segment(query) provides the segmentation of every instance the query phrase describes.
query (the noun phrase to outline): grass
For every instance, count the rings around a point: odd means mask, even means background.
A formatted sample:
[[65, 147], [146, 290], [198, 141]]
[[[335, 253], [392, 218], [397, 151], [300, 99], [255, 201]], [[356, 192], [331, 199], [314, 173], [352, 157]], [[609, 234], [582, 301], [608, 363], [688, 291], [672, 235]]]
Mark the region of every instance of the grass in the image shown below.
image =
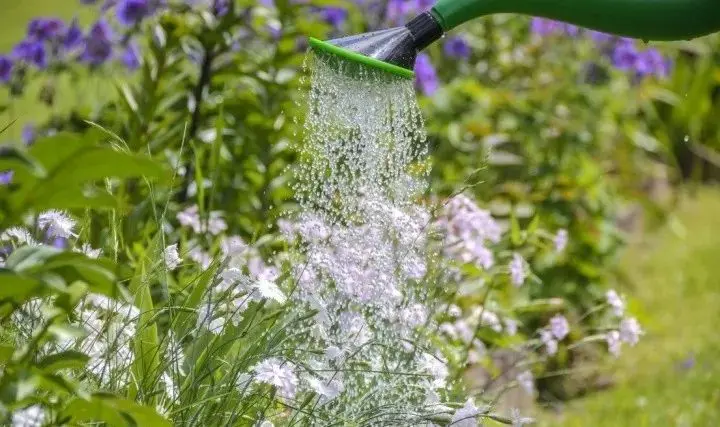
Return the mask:
[[618, 385], [612, 389], [569, 404], [561, 413], [545, 417], [541, 425], [566, 427], [585, 426], [606, 427], [685, 426], [720, 426], [720, 303], [720, 189], [704, 189], [685, 202], [678, 214], [678, 222], [667, 227], [658, 234], [632, 246], [624, 258], [623, 268], [634, 287], [626, 290], [634, 297], [632, 309], [643, 314], [639, 317], [646, 330], [646, 336], [636, 348], [625, 348], [623, 356], [611, 367], [617, 374]]

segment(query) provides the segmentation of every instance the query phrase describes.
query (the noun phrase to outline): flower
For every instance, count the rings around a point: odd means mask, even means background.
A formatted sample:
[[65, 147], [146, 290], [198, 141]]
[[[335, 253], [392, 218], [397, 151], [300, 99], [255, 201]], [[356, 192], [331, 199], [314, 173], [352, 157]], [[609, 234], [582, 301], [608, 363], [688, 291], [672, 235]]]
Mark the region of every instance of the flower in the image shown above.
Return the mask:
[[638, 52], [636, 48], [634, 40], [626, 38], [622, 38], [616, 45], [612, 54], [613, 65], [620, 70], [630, 70], [634, 68], [638, 57]]
[[141, 62], [141, 58], [137, 44], [131, 41], [126, 47], [120, 58], [120, 60], [125, 66], [128, 70], [133, 71], [140, 67]]
[[606, 336], [606, 340], [608, 347], [608, 351], [616, 357], [620, 356], [621, 346], [622, 342], [620, 338], [620, 332], [614, 330], [609, 332]]
[[116, 9], [118, 21], [123, 25], [128, 26], [134, 26], [140, 22], [151, 13], [151, 6], [148, 0], [121, 0]]
[[339, 27], [343, 25], [347, 18], [348, 13], [346, 9], [341, 7], [326, 7], [322, 8], [320, 14], [325, 21], [335, 27]]
[[3, 232], [0, 236], [0, 240], [4, 241], [11, 240], [16, 240], [20, 244], [24, 244], [32, 246], [37, 245], [37, 243], [34, 239], [30, 232], [26, 229], [21, 227], [11, 227]]
[[40, 214], [38, 218], [38, 226], [41, 230], [45, 230], [48, 236], [51, 237], [68, 238], [75, 235], [72, 231], [75, 226], [75, 221], [69, 217], [66, 213], [56, 210], [52, 210]]
[[182, 260], [179, 255], [178, 250], [178, 244], [173, 244], [166, 247], [163, 252], [165, 265], [170, 271], [174, 270], [179, 266]]
[[29, 123], [24, 126], [21, 134], [21, 138], [24, 145], [28, 146], [32, 144], [35, 140], [37, 136], [36, 127], [31, 123]]
[[102, 249], [93, 249], [91, 245], [88, 243], [84, 243], [79, 249], [75, 249], [75, 252], [79, 252], [85, 254], [88, 258], [95, 259], [99, 258], [102, 253]]
[[568, 231], [564, 229], [559, 229], [553, 240], [554, 246], [557, 253], [562, 252], [566, 248], [568, 241]]
[[113, 44], [112, 39], [114, 36], [112, 29], [107, 22], [101, 19], [92, 26], [85, 40], [85, 48], [80, 58], [90, 64], [96, 66], [102, 64], [112, 57]]
[[505, 329], [508, 335], [513, 336], [517, 333], [518, 326], [518, 322], [514, 319], [506, 318], [504, 321], [505, 325]]
[[558, 314], [550, 319], [550, 330], [555, 338], [559, 341], [562, 341], [569, 333], [569, 326], [567, 320], [564, 316]]
[[533, 395], [535, 390], [534, 383], [534, 378], [532, 372], [527, 370], [522, 372], [516, 376], [516, 380], [521, 388], [529, 395]]
[[448, 39], [444, 44], [444, 52], [448, 57], [455, 58], [460, 58], [465, 59], [469, 57], [471, 53], [470, 47], [463, 37], [459, 36], [455, 36]]
[[198, 307], [198, 315], [196, 325], [197, 329], [206, 329], [216, 335], [220, 334], [223, 330], [225, 326], [225, 319], [221, 317], [214, 318], [213, 314], [215, 310], [215, 306], [210, 303], [205, 303]]
[[83, 33], [78, 23], [77, 19], [73, 19], [73, 20], [70, 26], [67, 30], [64, 36], [62, 41], [63, 47], [67, 50], [71, 50], [78, 47], [82, 45], [83, 39]]
[[41, 41], [25, 40], [19, 43], [13, 48], [12, 55], [15, 59], [34, 65], [43, 70], [47, 65], [47, 56], [45, 47]]
[[468, 399], [463, 407], [458, 409], [453, 415], [451, 419], [450, 425], [454, 427], [476, 427], [477, 423], [476, 418], [480, 413], [477, 407], [473, 403], [472, 399]]
[[58, 39], [65, 34], [65, 26], [62, 20], [55, 18], [37, 18], [30, 21], [28, 25], [27, 34], [30, 39], [37, 41], [48, 41]]
[[14, 171], [12, 170], [6, 170], [8, 171], [4, 171], [0, 172], [0, 185], [7, 185], [11, 183], [14, 175]]
[[0, 55], [0, 83], [6, 83], [10, 81], [12, 75], [13, 65], [14, 65], [13, 61], [9, 56], [5, 55]]
[[270, 299], [282, 304], [286, 303], [287, 298], [277, 285], [272, 281], [264, 279], [261, 279], [253, 285], [253, 289], [257, 290], [260, 295], [263, 299]]
[[424, 95], [432, 96], [439, 87], [439, 83], [437, 73], [430, 60], [430, 57], [426, 54], [422, 53], [417, 56], [415, 65], [416, 83], [419, 87]]
[[540, 335], [540, 338], [546, 349], [546, 353], [549, 355], [553, 355], [557, 353], [558, 347], [558, 342], [554, 338], [553, 333], [547, 330], [543, 329], [539, 331]]
[[606, 294], [606, 300], [608, 305], [613, 309], [613, 313], [617, 316], [620, 317], [624, 314], [625, 306], [624, 302], [615, 290], [609, 290]]
[[269, 358], [258, 364], [253, 370], [255, 374], [255, 381], [272, 385], [276, 387], [277, 391], [280, 396], [291, 400], [295, 395], [297, 391], [298, 379], [289, 363], [284, 362], [277, 358]]
[[619, 333], [621, 341], [628, 343], [632, 346], [636, 345], [639, 341], [640, 336], [644, 334], [643, 330], [642, 330], [638, 321], [634, 318], [627, 318], [620, 321]]
[[511, 278], [511, 281], [514, 286], [519, 287], [523, 285], [525, 281], [527, 276], [526, 267], [526, 262], [522, 256], [517, 253], [513, 253], [513, 256], [509, 266]]
[[16, 411], [12, 415], [12, 427], [40, 427], [44, 425], [45, 417], [45, 413], [40, 405], [33, 405], [26, 408]]

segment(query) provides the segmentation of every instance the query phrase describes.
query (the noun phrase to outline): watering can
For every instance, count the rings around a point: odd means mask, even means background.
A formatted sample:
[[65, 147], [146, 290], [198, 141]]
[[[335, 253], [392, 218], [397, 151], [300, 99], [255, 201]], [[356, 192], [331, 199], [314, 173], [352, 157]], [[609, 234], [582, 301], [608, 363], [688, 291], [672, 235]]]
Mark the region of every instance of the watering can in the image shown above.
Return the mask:
[[499, 13], [513, 13], [546, 18], [614, 35], [651, 41], [669, 41], [690, 39], [720, 31], [720, 0], [439, 0], [430, 11], [420, 14], [403, 26], [326, 41], [310, 38], [310, 44], [315, 52], [337, 56], [400, 76], [414, 78], [413, 68], [418, 53], [454, 28], [472, 19]]

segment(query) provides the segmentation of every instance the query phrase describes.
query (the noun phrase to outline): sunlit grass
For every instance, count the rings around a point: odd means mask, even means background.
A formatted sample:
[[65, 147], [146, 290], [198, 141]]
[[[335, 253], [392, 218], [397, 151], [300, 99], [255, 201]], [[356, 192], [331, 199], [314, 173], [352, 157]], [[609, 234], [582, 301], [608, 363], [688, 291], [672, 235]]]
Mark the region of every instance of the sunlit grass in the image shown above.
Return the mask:
[[658, 235], [630, 248], [622, 265], [635, 287], [626, 291], [633, 295], [647, 334], [638, 347], [626, 350], [616, 365], [618, 387], [570, 404], [560, 415], [548, 416], [545, 426], [633, 426], [720, 426], [720, 334], [717, 329], [720, 324], [720, 191], [706, 189], [686, 201], [679, 213], [677, 224], [669, 226]]

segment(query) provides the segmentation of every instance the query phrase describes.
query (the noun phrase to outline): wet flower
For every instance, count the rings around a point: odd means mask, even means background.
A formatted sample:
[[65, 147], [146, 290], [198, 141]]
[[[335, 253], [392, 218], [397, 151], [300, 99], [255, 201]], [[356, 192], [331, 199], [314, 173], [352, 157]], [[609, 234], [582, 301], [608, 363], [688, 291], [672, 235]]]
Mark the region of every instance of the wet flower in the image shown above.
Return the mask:
[[511, 281], [514, 286], [519, 287], [523, 285], [527, 277], [526, 262], [524, 258], [518, 253], [514, 253], [511, 261], [509, 265]]
[[564, 316], [558, 314], [550, 319], [550, 330], [552, 334], [558, 341], [562, 341], [569, 333], [570, 329], [567, 320]]
[[165, 248], [163, 253], [165, 266], [171, 271], [174, 270], [181, 264], [182, 260], [179, 255], [178, 250], [178, 244], [172, 244]]
[[444, 44], [444, 52], [448, 57], [465, 59], [469, 57], [471, 53], [470, 47], [463, 37], [459, 36], [455, 36], [448, 39]]
[[426, 54], [422, 53], [417, 56], [415, 66], [416, 82], [424, 95], [432, 96], [439, 87], [438, 77], [435, 69], [430, 60], [430, 57]]
[[477, 421], [476, 419], [480, 412], [473, 402], [472, 399], [468, 399], [463, 407], [458, 409], [453, 415], [451, 419], [450, 425], [454, 427], [477, 427]]
[[286, 302], [287, 298], [280, 288], [272, 281], [264, 279], [261, 279], [254, 284], [253, 287], [259, 294], [261, 298], [273, 300], [283, 305]]
[[64, 212], [55, 210], [51, 210], [40, 214], [38, 218], [38, 227], [42, 230], [46, 231], [48, 237], [68, 238], [76, 235], [72, 232], [76, 222], [72, 219]]
[[79, 249], [75, 249], [76, 252], [79, 252], [85, 254], [88, 258], [95, 259], [99, 258], [100, 257], [102, 253], [102, 249], [95, 249], [88, 243], [84, 243]]
[[625, 309], [625, 303], [617, 293], [615, 290], [609, 290], [606, 294], [606, 298], [607, 304], [613, 309], [613, 313], [620, 318], [624, 313]]
[[200, 329], [206, 329], [215, 335], [219, 334], [223, 331], [225, 324], [225, 319], [221, 317], [214, 317], [215, 307], [210, 303], [205, 303], [198, 307], [198, 314], [196, 326]]
[[24, 244], [28, 245], [33, 246], [38, 244], [34, 239], [31, 233], [27, 229], [20, 227], [11, 227], [3, 232], [0, 236], [0, 240], [4, 241], [15, 240], [19, 244]]
[[7, 83], [11, 79], [13, 67], [14, 64], [12, 59], [8, 56], [4, 55], [0, 55], [0, 83]]
[[621, 341], [628, 343], [632, 346], [636, 345], [639, 341], [640, 336], [644, 334], [638, 321], [634, 318], [625, 318], [620, 322], [619, 333]]
[[40, 427], [45, 425], [45, 413], [40, 405], [33, 405], [23, 409], [15, 411], [12, 415], [12, 427]]
[[613, 330], [608, 333], [606, 337], [606, 341], [608, 346], [608, 351], [617, 358], [620, 355], [622, 342], [620, 338], [620, 332]]
[[284, 362], [277, 358], [269, 358], [258, 364], [253, 370], [255, 374], [255, 381], [272, 385], [276, 387], [277, 391], [280, 396], [291, 400], [295, 395], [297, 391], [298, 379], [289, 363]]

